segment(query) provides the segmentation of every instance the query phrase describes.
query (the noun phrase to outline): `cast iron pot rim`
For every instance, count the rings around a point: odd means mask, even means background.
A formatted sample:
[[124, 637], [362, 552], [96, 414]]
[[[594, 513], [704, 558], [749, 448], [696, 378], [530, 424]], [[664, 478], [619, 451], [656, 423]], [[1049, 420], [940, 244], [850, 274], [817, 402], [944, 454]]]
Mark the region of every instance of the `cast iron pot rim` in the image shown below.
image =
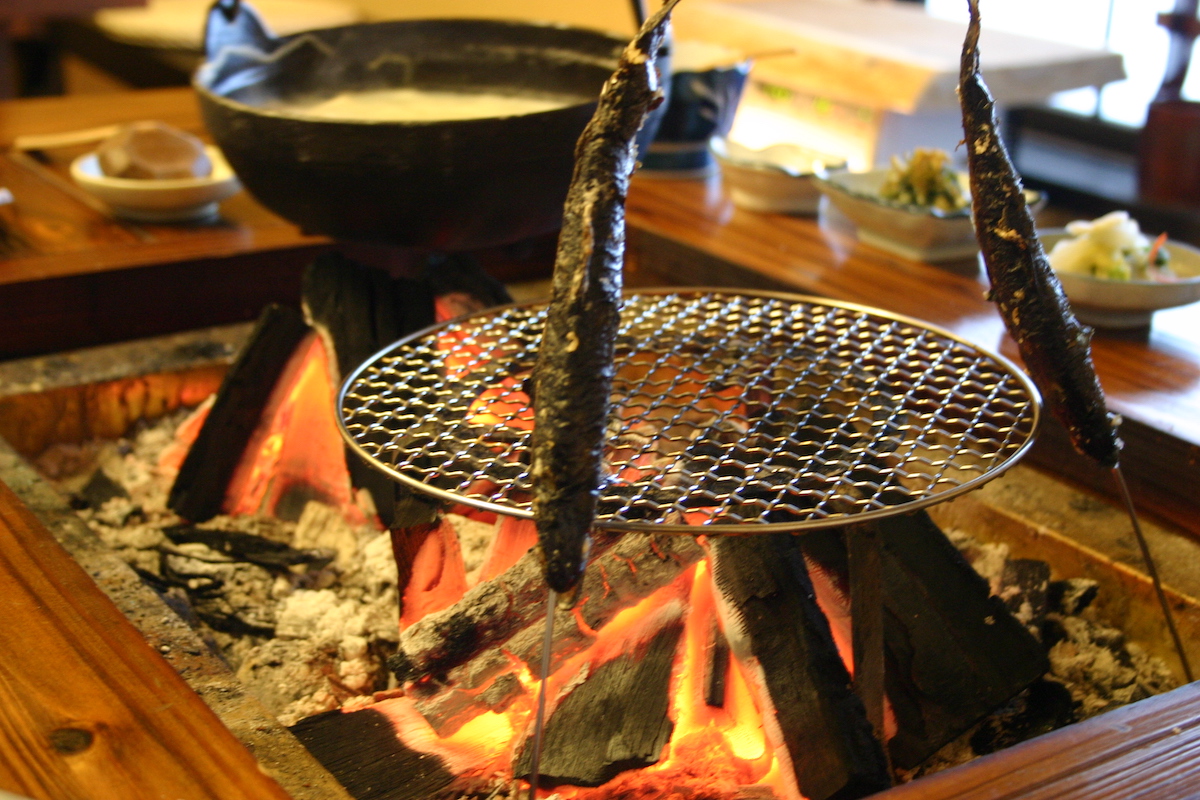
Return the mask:
[[[340, 120], [299, 115], [278, 109], [270, 109], [238, 101], [214, 91], [201, 80], [200, 74], [209, 62], [207, 58], [193, 74], [192, 87], [203, 99], [216, 104], [226, 106], [229, 110], [282, 121], [300, 122], [333, 128], [347, 126], [358, 129], [385, 126], [412, 129], [426, 128], [434, 126], [467, 128], [482, 124], [489, 124], [501, 119], [532, 119], [593, 106], [598, 102], [598, 97], [569, 105], [525, 114], [456, 120]], [[629, 40], [615, 33], [554, 22], [524, 21], [463, 17], [452, 17], [364, 22], [300, 32], [277, 38], [277, 42], [289, 42], [304, 36], [364, 27], [417, 24], [484, 25], [496, 28], [553, 30], [579, 32], [610, 40], [616, 48], [624, 48]], [[607, 67], [610, 72], [617, 67], [616, 55], [605, 63], [604, 59], [597, 58], [583, 59], [584, 62]]]

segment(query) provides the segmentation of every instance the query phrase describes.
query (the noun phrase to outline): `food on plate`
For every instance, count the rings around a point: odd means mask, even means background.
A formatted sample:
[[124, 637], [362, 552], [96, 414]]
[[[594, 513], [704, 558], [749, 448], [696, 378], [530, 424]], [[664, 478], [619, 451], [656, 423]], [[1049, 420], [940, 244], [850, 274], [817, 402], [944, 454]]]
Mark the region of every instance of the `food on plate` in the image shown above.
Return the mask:
[[616, 71], [602, 89], [597, 110], [578, 141], [573, 177], [568, 192], [554, 270], [552, 292], [534, 378], [535, 421], [531, 444], [533, 508], [547, 583], [557, 593], [569, 592], [580, 579], [604, 468], [602, 457], [614, 370], [613, 362], [621, 298], [625, 224], [624, 204], [635, 162], [635, 138], [648, 112], [662, 100], [654, 64], [674, 1], [660, 8], [624, 51]]
[[108, 177], [156, 180], [199, 178], [211, 176], [213, 166], [202, 142], [195, 136], [165, 123], [154, 121], [142, 121], [121, 126], [115, 134], [104, 141], [97, 149], [98, 163], [103, 174]]
[[1120, 419], [1109, 413], [1091, 358], [1090, 331], [1077, 321], [1041, 245], [1018, 178], [999, 136], [993, 101], [979, 73], [978, 41], [980, 30], [978, 0], [969, 0], [970, 20], [962, 52], [959, 92], [962, 111], [976, 234], [991, 283], [990, 297], [997, 305], [1024, 362], [1051, 412], [1064, 424], [1076, 449], [1110, 468], [1118, 463], [1121, 444], [1115, 429]]
[[1068, 237], [1057, 242], [1049, 253], [1050, 264], [1058, 272], [1078, 273], [1117, 281], [1146, 280], [1168, 281], [1175, 280], [1169, 264], [1169, 255], [1164, 245], [1166, 238], [1165, 232], [1153, 241], [1141, 232], [1139, 224], [1124, 211], [1115, 211], [1091, 221], [1072, 221], [1065, 227]]
[[893, 155], [891, 166], [880, 188], [880, 195], [883, 199], [898, 203], [932, 209], [945, 213], [955, 213], [966, 208], [969, 201], [964, 194], [956, 172], [949, 165], [951, 156], [943, 150], [916, 148], [905, 161]]

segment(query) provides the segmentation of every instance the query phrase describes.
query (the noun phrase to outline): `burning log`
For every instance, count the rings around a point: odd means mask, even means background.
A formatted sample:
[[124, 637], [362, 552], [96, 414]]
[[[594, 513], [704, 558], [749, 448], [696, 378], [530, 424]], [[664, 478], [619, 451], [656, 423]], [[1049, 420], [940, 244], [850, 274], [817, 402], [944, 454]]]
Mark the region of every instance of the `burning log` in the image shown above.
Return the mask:
[[221, 512], [227, 488], [258, 425], [263, 411], [288, 361], [308, 332], [308, 327], [299, 313], [283, 306], [271, 305], [264, 310], [247, 344], [227, 374], [204, 424], [181, 466], [168, 499], [168, 508], [191, 522], [204, 522]]
[[765, 534], [756, 536], [715, 538], [709, 546], [725, 634], [736, 658], [755, 688], [768, 734], [782, 763], [789, 767], [799, 791], [811, 800], [861, 797], [891, 786], [886, 759], [858, 697], [851, 691], [851, 680], [833, 640], [828, 622], [818, 607], [800, 548], [802, 538], [784, 534]]
[[[683, 628], [683, 605], [674, 603], [658, 618], [659, 629], [646, 641], [630, 643], [623, 654], [602, 664], [558, 703], [546, 725], [539, 775], [539, 786], [566, 784], [597, 787], [624, 771], [657, 763], [674, 727], [668, 714], [670, 681], [676, 650]], [[528, 777], [533, 757], [528, 739], [514, 765], [515, 776]]]
[[[402, 634], [399, 652], [388, 663], [402, 680], [423, 676], [408, 689], [419, 711], [441, 735], [449, 735], [478, 712], [502, 710], [525, 689], [505, 673], [521, 665], [533, 670], [541, 656], [546, 589], [537, 552], [531, 551], [500, 577], [477, 585], [456, 605], [409, 628]], [[673, 535], [625, 534], [597, 534], [592, 553], [600, 552], [583, 575], [577, 606], [571, 614], [556, 615], [550, 660], [551, 672], [594, 643], [599, 632], [620, 612], [668, 585], [703, 556], [703, 551], [693, 538]], [[441, 671], [421, 674], [412, 671], [415, 665], [437, 665]]]
[[[403, 632], [399, 650], [389, 661], [389, 666], [401, 681], [420, 679], [429, 676], [443, 681], [447, 671], [468, 662], [543, 618], [545, 614], [545, 584], [541, 572], [541, 559], [531, 550], [500, 576], [475, 586], [456, 604], [438, 613], [428, 615]], [[615, 542], [612, 537], [596, 542], [601, 551]]]
[[720, 707], [724, 705], [726, 690], [726, 681], [730, 664], [731, 652], [727, 641], [715, 619], [709, 630], [705, 651], [707, 655], [704, 680], [706, 705], [713, 707]]
[[[479, 665], [498, 661], [489, 651], [498, 646], [532, 666], [540, 655], [542, 631], [538, 623], [545, 617], [545, 587], [540, 556], [532, 550], [497, 578], [474, 586], [458, 603], [442, 612], [428, 616], [403, 632], [399, 651], [388, 663], [401, 681], [432, 677], [438, 682], [472, 690], [496, 673], [478, 669]], [[560, 615], [555, 622], [553, 668], [589, 645], [595, 639], [595, 632], [605, 626], [618, 612], [673, 581], [682, 571], [702, 557], [704, 551], [689, 537], [633, 533], [597, 535], [592, 550], [594, 558], [585, 574], [575, 614]]]
[[[301, 301], [306, 320], [319, 334], [332, 358], [331, 386], [338, 387], [346, 376], [374, 353], [407, 333], [426, 327], [434, 322], [434, 295], [426, 283], [393, 279], [382, 270], [365, 266], [338, 253], [327, 253], [319, 257], [306, 268], [302, 278]], [[381, 521], [386, 526], [393, 525], [395, 513], [395, 482], [371, 467], [347, 449], [345, 460], [354, 486], [369, 491]]]
[[370, 707], [350, 713], [335, 710], [304, 719], [289, 729], [312, 754], [346, 789], [357, 800], [426, 800], [453, 783], [453, 776], [437, 756], [413, 751], [403, 744], [393, 724], [386, 715]]
[[[584, 574], [577, 604], [572, 613], [556, 615], [550, 664], [551, 670], [557, 670], [567, 659], [591, 645], [599, 631], [609, 624], [618, 613], [671, 583], [704, 556], [704, 551], [691, 537], [668, 534], [663, 535], [628, 533], [609, 551], [596, 560]], [[526, 628], [503, 647], [532, 668], [541, 656], [542, 631]]]
[[[1049, 667], [1042, 646], [1008, 611], [1001, 599], [990, 596], [988, 584], [976, 573], [924, 511], [885, 518], [874, 524], [879, 544], [884, 614], [883, 634], [886, 657], [885, 688], [899, 729], [888, 745], [895, 766], [912, 769], [1043, 675]], [[828, 530], [809, 533], [802, 538], [803, 552], [831, 574], [845, 579], [849, 567], [841, 530]]]

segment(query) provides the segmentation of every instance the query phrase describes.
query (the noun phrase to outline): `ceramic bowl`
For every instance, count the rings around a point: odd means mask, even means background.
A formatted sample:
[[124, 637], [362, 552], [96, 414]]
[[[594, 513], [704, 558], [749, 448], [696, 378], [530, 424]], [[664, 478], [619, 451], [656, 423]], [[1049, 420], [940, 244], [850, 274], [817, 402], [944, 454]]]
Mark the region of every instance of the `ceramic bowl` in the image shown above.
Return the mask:
[[739, 207], [758, 212], [809, 215], [817, 213], [822, 192], [813, 178], [826, 175], [829, 170], [845, 169], [845, 162], [835, 157], [791, 144], [778, 144], [758, 151], [716, 136], [710, 144], [733, 202]]
[[[1178, 280], [1171, 282], [1141, 280], [1125, 281], [1105, 279], [1082, 274], [1061, 272], [1057, 274], [1077, 318], [1083, 323], [1098, 328], [1125, 329], [1149, 326], [1155, 311], [1200, 301], [1200, 250], [1187, 244], [1168, 240], [1165, 246], [1170, 257], [1170, 265]], [[1049, 229], [1038, 233], [1047, 254], [1058, 241], [1068, 236], [1064, 229]]]
[[116, 216], [140, 222], [174, 222], [199, 221], [216, 216], [219, 202], [240, 191], [241, 185], [219, 150], [209, 145], [206, 150], [212, 162], [212, 173], [207, 177], [158, 180], [108, 177], [102, 173], [97, 156], [94, 152], [79, 157], [71, 164], [70, 173], [77, 184], [109, 205]]
[[[974, 258], [979, 253], [969, 207], [950, 213], [922, 207], [886, 201], [880, 198], [879, 191], [888, 173], [886, 168], [859, 173], [832, 173], [816, 182], [834, 207], [855, 224], [860, 241], [909, 259], [932, 263]], [[1026, 200], [1033, 212], [1045, 204], [1044, 194], [1026, 189]], [[966, 173], [958, 173], [958, 178], [963, 187], [964, 195], [969, 197]]]
[[858, 238], [868, 244], [910, 259], [929, 262], [954, 260], [972, 257], [978, 250], [969, 207], [957, 212], [947, 213], [921, 207], [890, 202], [880, 198], [879, 192], [888, 172], [885, 168], [859, 173], [837, 173], [818, 180], [818, 185], [834, 207], [856, 225]]

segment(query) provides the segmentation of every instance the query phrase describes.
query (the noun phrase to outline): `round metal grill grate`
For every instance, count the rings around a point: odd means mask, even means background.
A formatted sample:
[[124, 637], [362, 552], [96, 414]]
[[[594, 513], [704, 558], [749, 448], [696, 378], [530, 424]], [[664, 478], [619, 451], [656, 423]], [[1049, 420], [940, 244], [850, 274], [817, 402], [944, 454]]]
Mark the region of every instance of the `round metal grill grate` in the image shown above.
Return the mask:
[[[606, 455], [607, 478], [600, 492], [597, 527], [702, 533], [742, 533], [834, 525], [915, 509], [969, 490], [1011, 466], [1029, 446], [1041, 411], [1037, 393], [1027, 378], [1008, 361], [916, 321], [865, 308], [806, 297], [710, 291], [644, 293], [627, 297], [623, 306]], [[520, 516], [530, 516], [529, 441], [534, 415], [525, 389], [537, 356], [545, 305], [508, 307], [453, 321], [408, 338], [373, 358], [349, 378], [339, 397], [344, 434], [359, 453], [403, 483], [446, 500]]]

